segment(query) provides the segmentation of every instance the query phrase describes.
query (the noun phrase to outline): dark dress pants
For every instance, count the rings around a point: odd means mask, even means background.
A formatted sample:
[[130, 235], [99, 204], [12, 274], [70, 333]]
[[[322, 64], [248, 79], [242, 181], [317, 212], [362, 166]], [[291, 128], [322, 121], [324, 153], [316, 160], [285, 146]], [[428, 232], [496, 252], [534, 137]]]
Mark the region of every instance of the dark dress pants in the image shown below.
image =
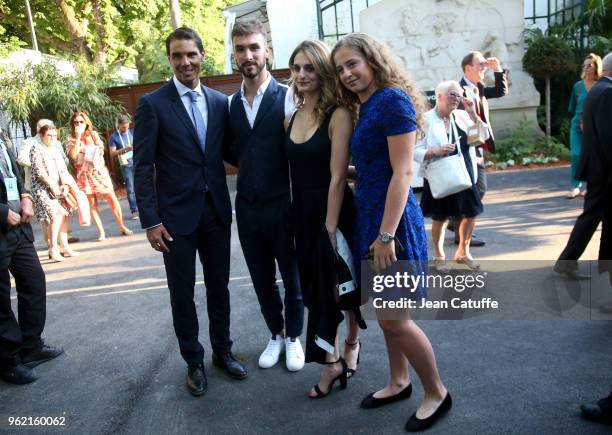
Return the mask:
[[[6, 249], [0, 259], [0, 369], [8, 369], [20, 363], [19, 353], [34, 353], [39, 351], [42, 345], [41, 335], [44, 328], [46, 316], [46, 286], [45, 275], [34, 247], [33, 243], [26, 238], [20, 227], [4, 234]], [[11, 308], [10, 294], [11, 286], [9, 272], [13, 275], [17, 292], [18, 322]]]
[[[271, 334], [279, 334], [284, 328], [288, 337], [300, 337], [303, 327], [304, 309], [300, 287], [297, 262], [290, 223], [290, 198], [288, 194], [266, 201], [257, 200], [250, 202], [238, 195], [236, 199], [236, 213], [240, 242], [264, 318]], [[276, 281], [276, 265], [276, 260], [283, 281], [285, 292], [284, 305], [286, 318], [283, 318], [283, 303]]]
[[569, 269], [575, 269], [578, 265], [569, 262], [576, 262], [580, 257], [586, 248], [603, 217], [606, 204], [606, 199], [610, 197], [607, 193], [610, 187], [609, 185], [589, 183], [584, 201], [584, 206], [582, 214], [578, 217], [573, 228], [566, 246], [559, 258], [560, 261], [567, 261], [565, 267]]
[[231, 350], [232, 342], [230, 338], [230, 299], [228, 287], [230, 267], [231, 226], [223, 224], [218, 217], [209, 194], [205, 194], [205, 207], [198, 226], [192, 234], [184, 235], [172, 235], [174, 241], [166, 242], [171, 252], [163, 254], [170, 294], [174, 328], [182, 356], [188, 364], [199, 364], [203, 362], [204, 350], [198, 339], [199, 325], [194, 298], [195, 274], [195, 259], [197, 251], [203, 268], [206, 291], [207, 309], [209, 320], [209, 331], [211, 346], [214, 352], [225, 352]]

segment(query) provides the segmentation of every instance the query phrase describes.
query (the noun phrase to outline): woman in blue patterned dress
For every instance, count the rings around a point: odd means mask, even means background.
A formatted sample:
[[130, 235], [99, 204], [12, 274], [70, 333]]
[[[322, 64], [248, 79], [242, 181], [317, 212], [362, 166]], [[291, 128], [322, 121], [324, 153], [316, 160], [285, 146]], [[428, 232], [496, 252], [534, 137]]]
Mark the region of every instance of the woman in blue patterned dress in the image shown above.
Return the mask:
[[[424, 110], [424, 99], [388, 48], [368, 35], [356, 33], [342, 38], [332, 50], [332, 60], [335, 66], [342, 100], [358, 114], [358, 120], [351, 139], [351, 151], [357, 174], [355, 198], [357, 213], [355, 227], [355, 256], [356, 268], [360, 268], [369, 251], [373, 251], [375, 268], [380, 270], [392, 265], [397, 260], [408, 260], [415, 264], [425, 265], [427, 261], [427, 245], [423, 215], [410, 187], [414, 149]], [[410, 396], [412, 389], [409, 378], [409, 365], [413, 366], [424, 386], [425, 395], [422, 403], [406, 424], [406, 431], [416, 431], [428, 428], [450, 409], [452, 402], [448, 392], [440, 379], [432, 346], [425, 334], [413, 320], [385, 320], [379, 311], [379, 324], [385, 336], [390, 368], [390, 381], [386, 387], [367, 396], [362, 402], [363, 408], [375, 408]], [[394, 238], [398, 239], [405, 249], [396, 256]], [[418, 300], [426, 296], [422, 287], [412, 296]]]

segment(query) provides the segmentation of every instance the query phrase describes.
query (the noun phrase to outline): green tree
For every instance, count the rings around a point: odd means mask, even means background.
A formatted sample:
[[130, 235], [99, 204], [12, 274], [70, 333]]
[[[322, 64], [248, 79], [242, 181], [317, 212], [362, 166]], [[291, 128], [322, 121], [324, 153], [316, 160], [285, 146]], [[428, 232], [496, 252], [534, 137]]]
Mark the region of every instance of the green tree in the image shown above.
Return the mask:
[[526, 32], [526, 36], [525, 40], [528, 47], [523, 59], [523, 69], [537, 79], [544, 79], [546, 83], [546, 133], [547, 139], [550, 139], [551, 133], [551, 123], [550, 84], [551, 78], [565, 74], [576, 70], [576, 64], [572, 50], [562, 39], [556, 36], [547, 36], [541, 30], [536, 28]]
[[46, 118], [54, 120], [58, 126], [68, 127], [69, 118], [74, 111], [86, 111], [97, 129], [103, 130], [113, 128], [119, 115], [123, 113], [123, 107], [110, 99], [104, 90], [112, 84], [109, 70], [83, 62], [77, 65], [75, 75], [63, 75], [59, 73], [54, 63], [49, 60], [34, 66], [30, 64], [6, 67], [0, 71], [0, 109], [8, 113], [15, 124], [33, 126], [37, 119]]
[[[155, 81], [168, 78], [171, 73], [165, 58], [165, 38], [172, 30], [168, 0], [132, 0], [128, 1], [110, 0], [30, 0], [40, 49], [44, 53], [58, 55], [62, 57], [73, 56], [95, 65], [110, 66], [123, 65], [137, 68], [142, 77], [141, 81]], [[222, 71], [224, 60], [224, 21], [221, 13], [222, 9], [242, 0], [181, 0], [180, 5], [183, 24], [195, 28], [202, 37], [208, 58], [205, 71], [211, 73]], [[30, 35], [23, 1], [0, 0], [0, 27], [6, 29], [6, 33], [0, 40], [17, 40], [29, 45]]]

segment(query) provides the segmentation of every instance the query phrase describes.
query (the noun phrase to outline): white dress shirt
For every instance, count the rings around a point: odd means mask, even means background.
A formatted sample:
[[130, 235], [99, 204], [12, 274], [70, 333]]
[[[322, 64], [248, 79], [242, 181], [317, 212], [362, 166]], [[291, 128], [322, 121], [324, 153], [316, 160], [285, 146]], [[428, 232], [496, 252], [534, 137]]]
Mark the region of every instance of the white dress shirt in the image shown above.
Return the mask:
[[[266, 79], [259, 88], [253, 100], [253, 105], [249, 104], [245, 95], [246, 90], [244, 81], [242, 82], [240, 90], [240, 95], [249, 125], [253, 128], [257, 114], [265, 93], [272, 79], [272, 76], [269, 72]], [[285, 109], [284, 109], [286, 117], [292, 114], [295, 109], [295, 105], [293, 101], [293, 94], [289, 88], [286, 94], [284, 105]], [[231, 111], [231, 102], [235, 94], [228, 96], [228, 106]], [[279, 86], [287, 87], [288, 86], [278, 83]]]
[[196, 104], [202, 115], [205, 127], [207, 127], [208, 119], [208, 111], [206, 99], [203, 93], [203, 90], [200, 82], [198, 80], [198, 85], [195, 89], [191, 89], [186, 86], [179, 81], [174, 75], [173, 77], [173, 81], [181, 98], [181, 100], [195, 128], [195, 123], [193, 117], [191, 106], [191, 98], [188, 93], [193, 90], [197, 92], [198, 96], [197, 99]]

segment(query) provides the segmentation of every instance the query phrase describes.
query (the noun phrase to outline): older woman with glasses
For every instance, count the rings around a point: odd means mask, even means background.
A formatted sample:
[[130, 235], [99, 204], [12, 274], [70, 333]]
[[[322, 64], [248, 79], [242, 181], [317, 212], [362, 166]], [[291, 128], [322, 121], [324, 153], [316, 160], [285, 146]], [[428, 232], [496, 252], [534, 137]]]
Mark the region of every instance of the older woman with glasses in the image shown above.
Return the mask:
[[593, 85], [598, 81], [602, 74], [602, 59], [596, 54], [590, 53], [584, 60], [582, 69], [581, 80], [577, 81], [573, 87], [568, 111], [573, 115], [570, 126], [571, 173], [571, 189], [567, 196], [569, 200], [585, 194], [586, 190], [581, 190], [583, 183], [576, 179], [576, 172], [580, 157], [582, 134], [582, 115], [584, 102], [588, 93]]
[[[29, 159], [31, 163], [31, 191], [35, 206], [36, 216], [40, 223], [45, 223], [48, 229], [49, 258], [59, 262], [64, 260], [64, 257], [73, 257], [80, 254], [71, 249], [68, 243], [67, 230], [67, 218], [71, 212], [66, 202], [62, 200], [68, 193], [69, 188], [76, 192], [78, 188], [74, 180], [68, 171], [62, 153], [53, 145], [57, 138], [56, 127], [51, 123], [46, 123], [39, 129], [39, 135], [41, 142], [35, 142], [31, 147]], [[60, 246], [62, 250], [60, 255]]]
[[[437, 105], [425, 114], [426, 126], [425, 136], [418, 142], [415, 151], [415, 160], [421, 164], [420, 175], [426, 177], [426, 166], [431, 161], [458, 153], [457, 146], [460, 148], [472, 185], [463, 191], [437, 199], [433, 197], [429, 182], [426, 178], [420, 203], [425, 217], [432, 217], [432, 239], [435, 252], [434, 265], [438, 271], [448, 272], [443, 245], [446, 224], [449, 218], [456, 218], [458, 223], [459, 243], [453, 259], [477, 271], [481, 265], [472, 257], [469, 249], [476, 218], [483, 210], [476, 184], [477, 178], [475, 148], [468, 145], [467, 129], [476, 124], [480, 124], [480, 130], [488, 135], [488, 126], [476, 115], [473, 100], [463, 97], [463, 91], [457, 81], [446, 81], [437, 85], [435, 90]], [[457, 109], [461, 102], [467, 111]]]
[[67, 139], [66, 151], [73, 162], [77, 173], [77, 182], [82, 191], [88, 196], [92, 218], [99, 232], [98, 241], [105, 241], [105, 232], [98, 212], [96, 195], [103, 195], [109, 204], [122, 235], [130, 235], [134, 233], [126, 227], [122, 219], [122, 213], [120, 205], [114, 191], [113, 184], [103, 159], [104, 145], [97, 132], [93, 130], [91, 121], [84, 112], [75, 112], [70, 119], [71, 134]]

